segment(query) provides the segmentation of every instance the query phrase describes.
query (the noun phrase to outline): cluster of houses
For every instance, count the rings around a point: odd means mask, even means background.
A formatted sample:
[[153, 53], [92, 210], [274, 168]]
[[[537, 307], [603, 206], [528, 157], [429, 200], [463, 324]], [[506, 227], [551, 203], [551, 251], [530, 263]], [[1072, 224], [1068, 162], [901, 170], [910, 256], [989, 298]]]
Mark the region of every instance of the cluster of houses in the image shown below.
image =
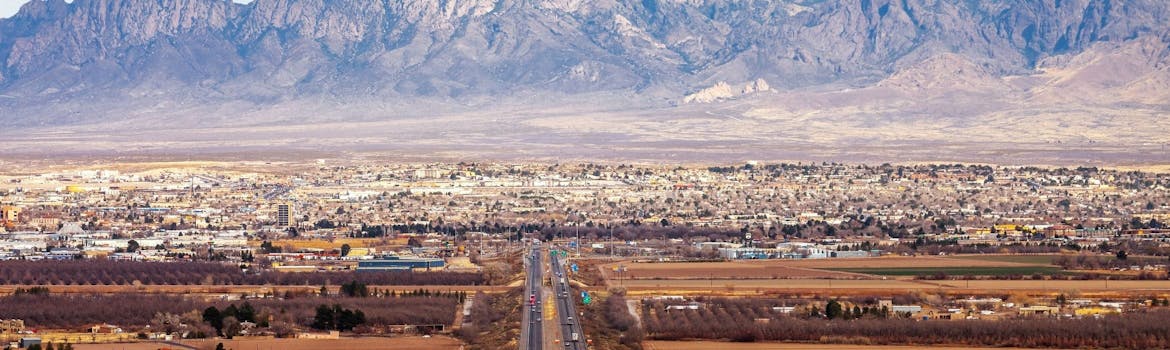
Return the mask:
[[695, 248], [701, 251], [716, 251], [721, 258], [730, 260], [749, 259], [814, 259], [837, 258], [858, 258], [880, 256], [882, 252], [878, 250], [849, 250], [853, 246], [807, 242], [785, 242], [777, 243], [768, 248], [758, 247], [745, 247], [744, 244], [725, 242], [700, 242], [695, 244]]
[[197, 246], [204, 254], [208, 248], [227, 252], [233, 252], [237, 255], [244, 251], [251, 251], [246, 233], [240, 230], [222, 231], [192, 230], [161, 230], [149, 233], [144, 237], [133, 238], [117, 237], [109, 231], [83, 231], [77, 223], [64, 224], [57, 232], [48, 233], [31, 231], [23, 232], [0, 233], [0, 260], [22, 259], [27, 260], [65, 260], [100, 257], [117, 260], [138, 261], [164, 261], [176, 257], [189, 257], [195, 255]]
[[[910, 304], [894, 304], [893, 299], [882, 299], [877, 301], [875, 308], [887, 311], [890, 316], [903, 317], [918, 320], [997, 320], [1007, 318], [1029, 318], [1036, 317], [1069, 318], [1100, 317], [1111, 314], [1118, 314], [1152, 306], [1157, 301], [1130, 302], [1084, 299], [1070, 299], [1058, 305], [1055, 301], [1051, 304], [1021, 305], [1014, 302], [1006, 302], [999, 297], [972, 298], [953, 300], [942, 305]], [[655, 296], [647, 300], [666, 302], [662, 312], [693, 310], [711, 307], [709, 303], [693, 300], [680, 296]], [[784, 305], [771, 307], [771, 311], [784, 315], [807, 313], [813, 305], [823, 310], [824, 305], [818, 305], [814, 303], [800, 306], [792, 306]], [[845, 300], [841, 300], [842, 307], [847, 308], [864, 306]]]

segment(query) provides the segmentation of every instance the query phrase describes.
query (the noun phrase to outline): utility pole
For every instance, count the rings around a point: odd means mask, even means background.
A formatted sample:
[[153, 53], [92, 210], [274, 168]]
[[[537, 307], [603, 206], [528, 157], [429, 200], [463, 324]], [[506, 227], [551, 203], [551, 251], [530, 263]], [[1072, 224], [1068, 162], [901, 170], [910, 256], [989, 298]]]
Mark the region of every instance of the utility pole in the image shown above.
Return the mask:
[[609, 225], [609, 239], [608, 241], [610, 250], [609, 253], [611, 260], [614, 256], [614, 252], [613, 231], [613, 227], [611, 222]]

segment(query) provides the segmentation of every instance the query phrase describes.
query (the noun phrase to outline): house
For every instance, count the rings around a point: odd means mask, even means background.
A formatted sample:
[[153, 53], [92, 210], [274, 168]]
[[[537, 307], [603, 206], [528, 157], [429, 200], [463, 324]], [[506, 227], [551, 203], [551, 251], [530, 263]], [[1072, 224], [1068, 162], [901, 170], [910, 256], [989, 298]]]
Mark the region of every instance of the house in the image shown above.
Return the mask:
[[870, 252], [866, 251], [832, 251], [830, 254], [831, 257], [836, 258], [863, 258], [871, 256]]
[[664, 311], [677, 310], [697, 310], [700, 308], [701, 304], [697, 302], [691, 302], [686, 304], [672, 305], [666, 306]]
[[25, 330], [25, 326], [23, 320], [19, 319], [8, 319], [4, 320], [0, 320], [0, 333], [19, 333]]
[[789, 314], [795, 311], [795, 307], [787, 306], [781, 306], [777, 307], [772, 307], [772, 311], [783, 314]]
[[1046, 228], [1043, 230], [1045, 238], [1064, 237], [1071, 237], [1076, 235], [1077, 233], [1075, 228], [1071, 226], [1062, 224], [1058, 224]]
[[1059, 314], [1059, 308], [1052, 306], [1028, 306], [1026, 307], [1021, 307], [1019, 310], [1019, 314], [1022, 316], [1055, 316]]
[[123, 333], [123, 329], [117, 326], [109, 324], [101, 324], [90, 327], [90, 333], [99, 334], [118, 334]]
[[72, 260], [80, 257], [82, 253], [79, 249], [70, 247], [60, 247], [58, 248], [52, 248], [48, 254], [47, 254], [46, 258], [50, 260]]
[[442, 268], [444, 265], [444, 259], [428, 258], [407, 258], [395, 256], [385, 256], [379, 259], [365, 260], [359, 262], [356, 270], [360, 272], [375, 271], [409, 271], [413, 269], [423, 269], [430, 270], [433, 268]]

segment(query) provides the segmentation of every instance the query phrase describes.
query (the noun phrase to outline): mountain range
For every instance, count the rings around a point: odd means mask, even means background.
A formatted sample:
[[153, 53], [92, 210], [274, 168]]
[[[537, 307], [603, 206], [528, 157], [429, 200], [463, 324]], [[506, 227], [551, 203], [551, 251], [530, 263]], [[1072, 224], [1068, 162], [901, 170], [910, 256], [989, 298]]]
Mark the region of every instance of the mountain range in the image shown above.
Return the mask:
[[[603, 134], [623, 135], [617, 138], [649, 143], [650, 130], [687, 126], [691, 139], [749, 145], [783, 138], [757, 125], [727, 127], [723, 121], [748, 121], [767, 126], [853, 125], [878, 131], [856, 135], [875, 142], [892, 140], [881, 127], [911, 123], [912, 129], [927, 129], [910, 140], [929, 141], [957, 131], [979, 133], [978, 127], [1020, 122], [1022, 116], [1033, 116], [1041, 126], [1060, 118], [1073, 118], [1071, 125], [1099, 126], [1090, 133], [1040, 129], [1040, 137], [1063, 142], [1074, 136], [1099, 142], [1119, 137], [1164, 138], [1109, 126], [1165, 118], [1170, 90], [1170, 2], [1159, 0], [859, 0], [380, 0], [358, 1], [304, 0], [256, 0], [248, 4], [213, 0], [31, 0], [12, 18], [0, 20], [0, 121], [10, 128], [43, 132], [46, 128], [117, 131], [129, 128], [234, 128], [335, 123], [426, 123], [445, 116], [462, 120], [507, 122], [587, 138]], [[489, 133], [486, 129], [467, 126], [459, 138]], [[436, 122], [409, 130], [432, 131], [451, 126]], [[8, 143], [9, 148], [32, 147], [32, 139]], [[842, 142], [811, 135], [800, 142]], [[533, 141], [523, 133], [516, 142]]]

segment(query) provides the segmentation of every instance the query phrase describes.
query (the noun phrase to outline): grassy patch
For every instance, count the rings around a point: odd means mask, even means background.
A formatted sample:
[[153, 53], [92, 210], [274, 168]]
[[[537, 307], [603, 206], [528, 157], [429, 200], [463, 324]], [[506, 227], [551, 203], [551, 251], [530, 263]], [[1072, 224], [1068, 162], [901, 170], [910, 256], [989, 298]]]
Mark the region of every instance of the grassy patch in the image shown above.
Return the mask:
[[951, 276], [988, 276], [1031, 275], [1035, 274], [1050, 275], [1065, 274], [1059, 267], [1041, 266], [1022, 266], [1020, 267], [933, 267], [911, 268], [842, 268], [830, 270], [838, 271], [887, 276], [929, 276], [942, 273]]
[[1052, 265], [1055, 255], [969, 255], [967, 256], [959, 256], [951, 257], [954, 259], [988, 261], [1017, 263], [1043, 265]]

